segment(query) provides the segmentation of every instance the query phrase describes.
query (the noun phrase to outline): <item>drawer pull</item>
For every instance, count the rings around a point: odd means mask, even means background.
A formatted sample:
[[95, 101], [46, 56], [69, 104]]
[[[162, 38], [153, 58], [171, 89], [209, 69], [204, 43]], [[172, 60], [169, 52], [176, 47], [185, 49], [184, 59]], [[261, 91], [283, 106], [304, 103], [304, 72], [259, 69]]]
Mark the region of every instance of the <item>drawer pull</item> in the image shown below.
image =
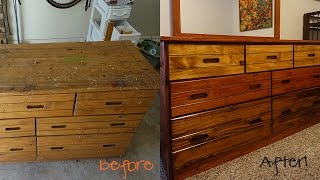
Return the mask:
[[313, 104], [314, 106], [319, 105], [320, 105], [320, 101], [314, 101]]
[[205, 58], [207, 59], [203, 59], [203, 63], [207, 64], [210, 63], [219, 63], [220, 61], [220, 59], [218, 58]]
[[55, 126], [51, 126], [51, 128], [58, 128], [56, 129], [61, 128], [66, 128], [66, 125], [53, 125]]
[[308, 57], [315, 57], [315, 53], [310, 53], [312, 54], [308, 54]]
[[203, 98], [205, 98], [209, 95], [206, 93], [202, 93], [198, 94], [190, 95], [190, 100], [198, 99]]
[[280, 114], [284, 115], [287, 115], [291, 113], [293, 111], [290, 109], [288, 109], [284, 111]]
[[106, 144], [108, 145], [103, 145], [103, 147], [115, 147], [117, 145], [113, 144]]
[[40, 109], [44, 108], [44, 105], [29, 105], [28, 104], [27, 109]]
[[313, 75], [313, 78], [320, 78], [320, 75]]
[[112, 123], [111, 126], [125, 126], [125, 123]]
[[11, 128], [5, 128], [6, 131], [11, 131], [20, 130], [22, 128], [18, 127], [13, 127]]
[[13, 148], [15, 149], [10, 149], [10, 151], [23, 151], [23, 148]]
[[267, 56], [267, 59], [270, 60], [274, 60], [278, 58], [275, 54], [274, 56]]
[[240, 61], [240, 65], [245, 65], [245, 61]]
[[284, 84], [288, 84], [292, 81], [289, 79], [285, 79], [287, 80], [282, 80], [281, 83]]
[[191, 143], [196, 142], [203, 141], [209, 137], [209, 135], [208, 134], [204, 134], [202, 135], [198, 135], [194, 137], [191, 139]]
[[250, 85], [249, 88], [252, 89], [257, 89], [261, 87], [261, 84], [256, 84], [254, 85]]
[[54, 150], [61, 150], [65, 148], [63, 147], [52, 147], [49, 149]]
[[261, 123], [262, 121], [262, 119], [260, 118], [256, 119], [255, 119], [251, 121], [250, 122], [251, 125]]
[[114, 105], [122, 105], [122, 102], [120, 101], [118, 102], [106, 102], [106, 105], [108, 106], [111, 105], [109, 106]]

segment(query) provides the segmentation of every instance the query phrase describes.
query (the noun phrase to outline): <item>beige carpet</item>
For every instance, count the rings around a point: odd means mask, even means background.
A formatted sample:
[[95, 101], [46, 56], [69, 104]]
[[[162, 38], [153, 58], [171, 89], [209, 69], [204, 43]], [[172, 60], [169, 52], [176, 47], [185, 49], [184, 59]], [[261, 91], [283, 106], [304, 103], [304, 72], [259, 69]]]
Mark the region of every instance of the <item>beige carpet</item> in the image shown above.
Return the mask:
[[[320, 180], [320, 124], [319, 124], [305, 130], [258, 150], [246, 155], [233, 160], [189, 178], [188, 180], [245, 180], [316, 180]], [[300, 166], [291, 167], [287, 161], [285, 168], [283, 162], [278, 162], [278, 175], [276, 175], [276, 169], [274, 163], [270, 168], [266, 162], [261, 168], [259, 167], [265, 157], [274, 162], [275, 158], [278, 157], [284, 158], [285, 155], [289, 159], [291, 158], [300, 159], [306, 156], [307, 158], [307, 167], [305, 161], [301, 161]], [[296, 164], [292, 160], [292, 166]]]

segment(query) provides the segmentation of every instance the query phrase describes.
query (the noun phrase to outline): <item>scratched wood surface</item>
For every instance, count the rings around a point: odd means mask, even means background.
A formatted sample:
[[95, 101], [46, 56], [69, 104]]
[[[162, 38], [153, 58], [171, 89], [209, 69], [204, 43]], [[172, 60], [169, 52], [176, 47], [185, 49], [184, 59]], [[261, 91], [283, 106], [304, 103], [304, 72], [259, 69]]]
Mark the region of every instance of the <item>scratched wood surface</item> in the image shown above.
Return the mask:
[[74, 43], [40, 44], [1, 45], [0, 50], [0, 95], [5, 95], [57, 93], [76, 92], [101, 91], [128, 90], [151, 89], [159, 89], [159, 76], [153, 68], [146, 60], [136, 47], [129, 41], [112, 41], [110, 42]]

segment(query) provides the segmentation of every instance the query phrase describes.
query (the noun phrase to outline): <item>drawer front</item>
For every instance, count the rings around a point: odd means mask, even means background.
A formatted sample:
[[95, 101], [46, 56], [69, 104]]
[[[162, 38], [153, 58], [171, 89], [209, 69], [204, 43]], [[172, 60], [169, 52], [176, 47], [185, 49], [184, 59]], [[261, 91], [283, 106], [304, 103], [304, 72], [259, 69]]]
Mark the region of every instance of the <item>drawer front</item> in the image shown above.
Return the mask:
[[140, 123], [143, 118], [144, 114], [136, 114], [132, 115], [120, 115], [98, 116], [93, 116], [71, 117], [44, 118], [37, 118], [37, 136], [60, 135], [86, 134], [118, 133], [122, 133], [135, 132], [136, 128], [138, 127]]
[[199, 80], [194, 80], [181, 82], [177, 82], [171, 83], [171, 95], [172, 117], [175, 117], [211, 109], [230, 105], [248, 101], [271, 96], [271, 72], [266, 72], [264, 73], [248, 74], [242, 75], [214, 78]]
[[1, 138], [0, 141], [0, 161], [2, 162], [17, 161], [35, 161], [36, 159], [36, 138], [34, 137], [21, 137], [17, 138]]
[[38, 156], [38, 160], [71, 159], [81, 158], [114, 156], [119, 156], [123, 155], [129, 144], [132, 138], [133, 133], [123, 133], [121, 134], [109, 134], [101, 135], [103, 134], [86, 135], [64, 136], [58, 136], [38, 137], [37, 140]]
[[266, 99], [260, 100], [247, 103], [240, 104], [203, 113], [201, 113], [185, 117], [174, 119], [172, 121], [172, 137], [173, 139], [172, 144], [173, 148], [173, 152], [199, 145], [200, 144], [212, 141], [218, 141], [222, 140], [231, 136], [235, 136], [244, 132], [252, 130], [256, 128], [260, 128], [264, 124], [271, 124], [271, 98]]
[[62, 116], [71, 116], [73, 112], [74, 100], [74, 94], [54, 94], [50, 95], [40, 95], [18, 96], [6, 96], [0, 97], [0, 105], [1, 119], [16, 118], [39, 117]]
[[228, 45], [188, 45], [174, 44], [169, 46], [169, 79], [174, 80], [189, 79], [205, 77], [210, 77], [226, 75], [235, 74], [244, 74], [244, 46]]
[[284, 69], [293, 68], [293, 46], [291, 45], [249, 45], [247, 46], [246, 47], [246, 72], [250, 73], [251, 72], [269, 71], [270, 70]]
[[284, 115], [281, 117], [275, 118], [273, 122], [273, 135], [278, 135], [284, 133], [290, 133], [288, 132], [294, 133], [306, 128], [312, 125], [316, 124], [320, 122], [320, 106], [316, 106], [309, 109], [286, 115]]
[[207, 159], [207, 158], [215, 156], [219, 156], [219, 153], [223, 153], [223, 152], [235, 150], [239, 147], [244, 145], [248, 143], [257, 142], [263, 139], [268, 138], [271, 134], [271, 130], [270, 123], [264, 123], [252, 129], [238, 134], [235, 134], [225, 138], [208, 142], [191, 148], [173, 153], [174, 165], [176, 170], [180, 170], [193, 164], [194, 163], [200, 162]]
[[272, 99], [273, 111], [273, 118], [278, 124], [282, 122], [281, 118], [282, 119], [285, 119], [297, 113], [308, 110], [315, 107], [320, 106], [320, 88], [316, 88], [314, 89], [313, 89], [282, 95], [275, 97]]
[[145, 113], [149, 108], [151, 104], [156, 93], [156, 91], [152, 90], [146, 90], [144, 91], [130, 91], [108, 92], [86, 93], [79, 93], [77, 99], [75, 115], [77, 116], [88, 115], [93, 115], [114, 114], [122, 114], [141, 113]]
[[127, 19], [130, 17], [131, 8], [109, 8], [108, 14], [107, 16], [108, 20], [112, 20]]
[[303, 67], [307, 66], [320, 65], [320, 49], [318, 45], [295, 45], [294, 48], [294, 67]]
[[31, 136], [35, 136], [35, 119], [33, 118], [29, 118], [31, 119], [16, 119], [4, 120], [0, 120], [0, 138], [16, 137]]
[[312, 67], [293, 69], [288, 70], [276, 71], [272, 72], [272, 94], [274, 95], [278, 95], [282, 94], [296, 91], [315, 87], [320, 86], [320, 66], [315, 66], [317, 67]]

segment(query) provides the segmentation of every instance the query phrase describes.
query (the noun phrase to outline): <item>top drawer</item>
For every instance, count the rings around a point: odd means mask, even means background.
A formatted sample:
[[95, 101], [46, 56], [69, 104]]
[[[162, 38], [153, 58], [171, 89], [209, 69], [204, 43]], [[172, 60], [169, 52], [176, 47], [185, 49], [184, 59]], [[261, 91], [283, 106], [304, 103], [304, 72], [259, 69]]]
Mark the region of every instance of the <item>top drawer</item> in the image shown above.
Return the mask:
[[295, 45], [294, 48], [294, 55], [295, 59], [294, 63], [294, 67], [303, 67], [307, 66], [320, 65], [320, 46], [318, 45]]
[[292, 68], [293, 66], [293, 46], [291, 45], [247, 45], [246, 48], [246, 72], [256, 72], [274, 70], [281, 69], [285, 69]]
[[244, 46], [240, 45], [213, 45], [191, 44], [173, 44], [169, 46], [169, 62], [170, 80], [192, 79], [194, 78], [209, 77], [244, 73]]
[[52, 94], [48, 95], [35, 95], [13, 96], [0, 96], [0, 110], [1, 114], [0, 119], [18, 118], [37, 117], [63, 116], [71, 116], [73, 113], [74, 100], [75, 94]]

